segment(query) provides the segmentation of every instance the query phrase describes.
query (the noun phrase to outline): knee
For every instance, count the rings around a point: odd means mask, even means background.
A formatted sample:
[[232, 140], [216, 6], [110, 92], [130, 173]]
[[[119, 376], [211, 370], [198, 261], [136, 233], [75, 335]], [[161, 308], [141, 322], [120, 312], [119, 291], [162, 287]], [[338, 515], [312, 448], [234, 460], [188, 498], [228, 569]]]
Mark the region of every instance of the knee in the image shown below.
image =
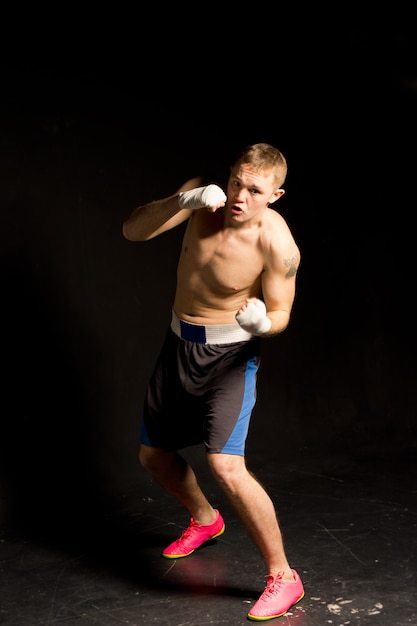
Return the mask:
[[239, 484], [247, 473], [244, 458], [236, 455], [214, 454], [208, 454], [207, 457], [209, 466], [214, 477], [221, 486], [229, 490], [234, 490]]
[[140, 464], [146, 471], [152, 475], [157, 475], [163, 472], [169, 471], [169, 469], [172, 465], [174, 453], [165, 451], [161, 448], [155, 447], [150, 447], [142, 444], [139, 448], [138, 453], [138, 459]]
[[156, 454], [154, 448], [148, 446], [140, 445], [138, 452], [138, 460], [140, 465], [145, 469], [150, 472], [155, 465], [156, 461]]

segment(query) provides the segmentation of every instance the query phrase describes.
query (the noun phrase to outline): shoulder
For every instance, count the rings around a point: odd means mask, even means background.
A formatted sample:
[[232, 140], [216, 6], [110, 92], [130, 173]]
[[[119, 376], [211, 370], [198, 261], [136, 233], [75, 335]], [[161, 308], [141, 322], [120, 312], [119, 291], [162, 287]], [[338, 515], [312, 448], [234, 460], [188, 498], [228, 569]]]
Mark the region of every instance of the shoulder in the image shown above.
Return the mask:
[[268, 208], [265, 213], [263, 219], [263, 223], [261, 231], [263, 242], [277, 245], [289, 245], [291, 246], [296, 245], [294, 237], [288, 224], [282, 215], [275, 210]]
[[301, 257], [301, 253], [289, 226], [283, 216], [272, 209], [267, 209], [265, 214], [261, 231], [260, 243], [265, 256], [266, 264], [271, 263], [272, 265], [281, 264], [287, 265], [289, 260], [298, 267]]

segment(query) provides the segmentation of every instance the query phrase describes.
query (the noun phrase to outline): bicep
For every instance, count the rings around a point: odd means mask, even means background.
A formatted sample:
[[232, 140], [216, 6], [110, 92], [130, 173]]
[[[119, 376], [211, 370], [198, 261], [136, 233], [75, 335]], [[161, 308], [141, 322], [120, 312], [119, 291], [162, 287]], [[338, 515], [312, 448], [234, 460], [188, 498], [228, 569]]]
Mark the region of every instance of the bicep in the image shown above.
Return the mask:
[[297, 246], [294, 244], [287, 247], [284, 254], [280, 253], [272, 254], [270, 259], [264, 270], [262, 277], [262, 287], [264, 300], [268, 310], [282, 310], [290, 312], [292, 307], [295, 296], [296, 284], [296, 278], [300, 260], [300, 252]]
[[295, 296], [295, 274], [289, 276], [283, 272], [272, 272], [268, 270], [264, 270], [262, 277], [262, 294], [268, 312], [277, 311], [285, 311], [289, 313], [291, 311]]

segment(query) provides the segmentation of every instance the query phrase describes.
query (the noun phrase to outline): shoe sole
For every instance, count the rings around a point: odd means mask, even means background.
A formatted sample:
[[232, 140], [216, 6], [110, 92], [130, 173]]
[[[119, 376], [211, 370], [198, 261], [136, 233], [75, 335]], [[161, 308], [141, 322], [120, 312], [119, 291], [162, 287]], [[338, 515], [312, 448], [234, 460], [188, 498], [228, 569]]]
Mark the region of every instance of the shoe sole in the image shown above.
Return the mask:
[[197, 549], [209, 541], [210, 541], [218, 537], [224, 533], [225, 529], [225, 524], [222, 529], [216, 534], [211, 537], [205, 541], [196, 548], [187, 553], [177, 554], [167, 554], [163, 552], [162, 555], [164, 558], [173, 559], [182, 558], [188, 556], [194, 552]]

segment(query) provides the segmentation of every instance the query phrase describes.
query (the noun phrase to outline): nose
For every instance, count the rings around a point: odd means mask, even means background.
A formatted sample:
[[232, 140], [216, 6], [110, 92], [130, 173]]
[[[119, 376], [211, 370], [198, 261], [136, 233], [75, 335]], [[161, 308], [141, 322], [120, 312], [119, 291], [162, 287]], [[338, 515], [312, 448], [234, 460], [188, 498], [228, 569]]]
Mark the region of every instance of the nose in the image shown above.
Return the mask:
[[235, 189], [234, 197], [235, 201], [243, 201], [245, 197], [244, 191], [242, 188], [239, 188]]

